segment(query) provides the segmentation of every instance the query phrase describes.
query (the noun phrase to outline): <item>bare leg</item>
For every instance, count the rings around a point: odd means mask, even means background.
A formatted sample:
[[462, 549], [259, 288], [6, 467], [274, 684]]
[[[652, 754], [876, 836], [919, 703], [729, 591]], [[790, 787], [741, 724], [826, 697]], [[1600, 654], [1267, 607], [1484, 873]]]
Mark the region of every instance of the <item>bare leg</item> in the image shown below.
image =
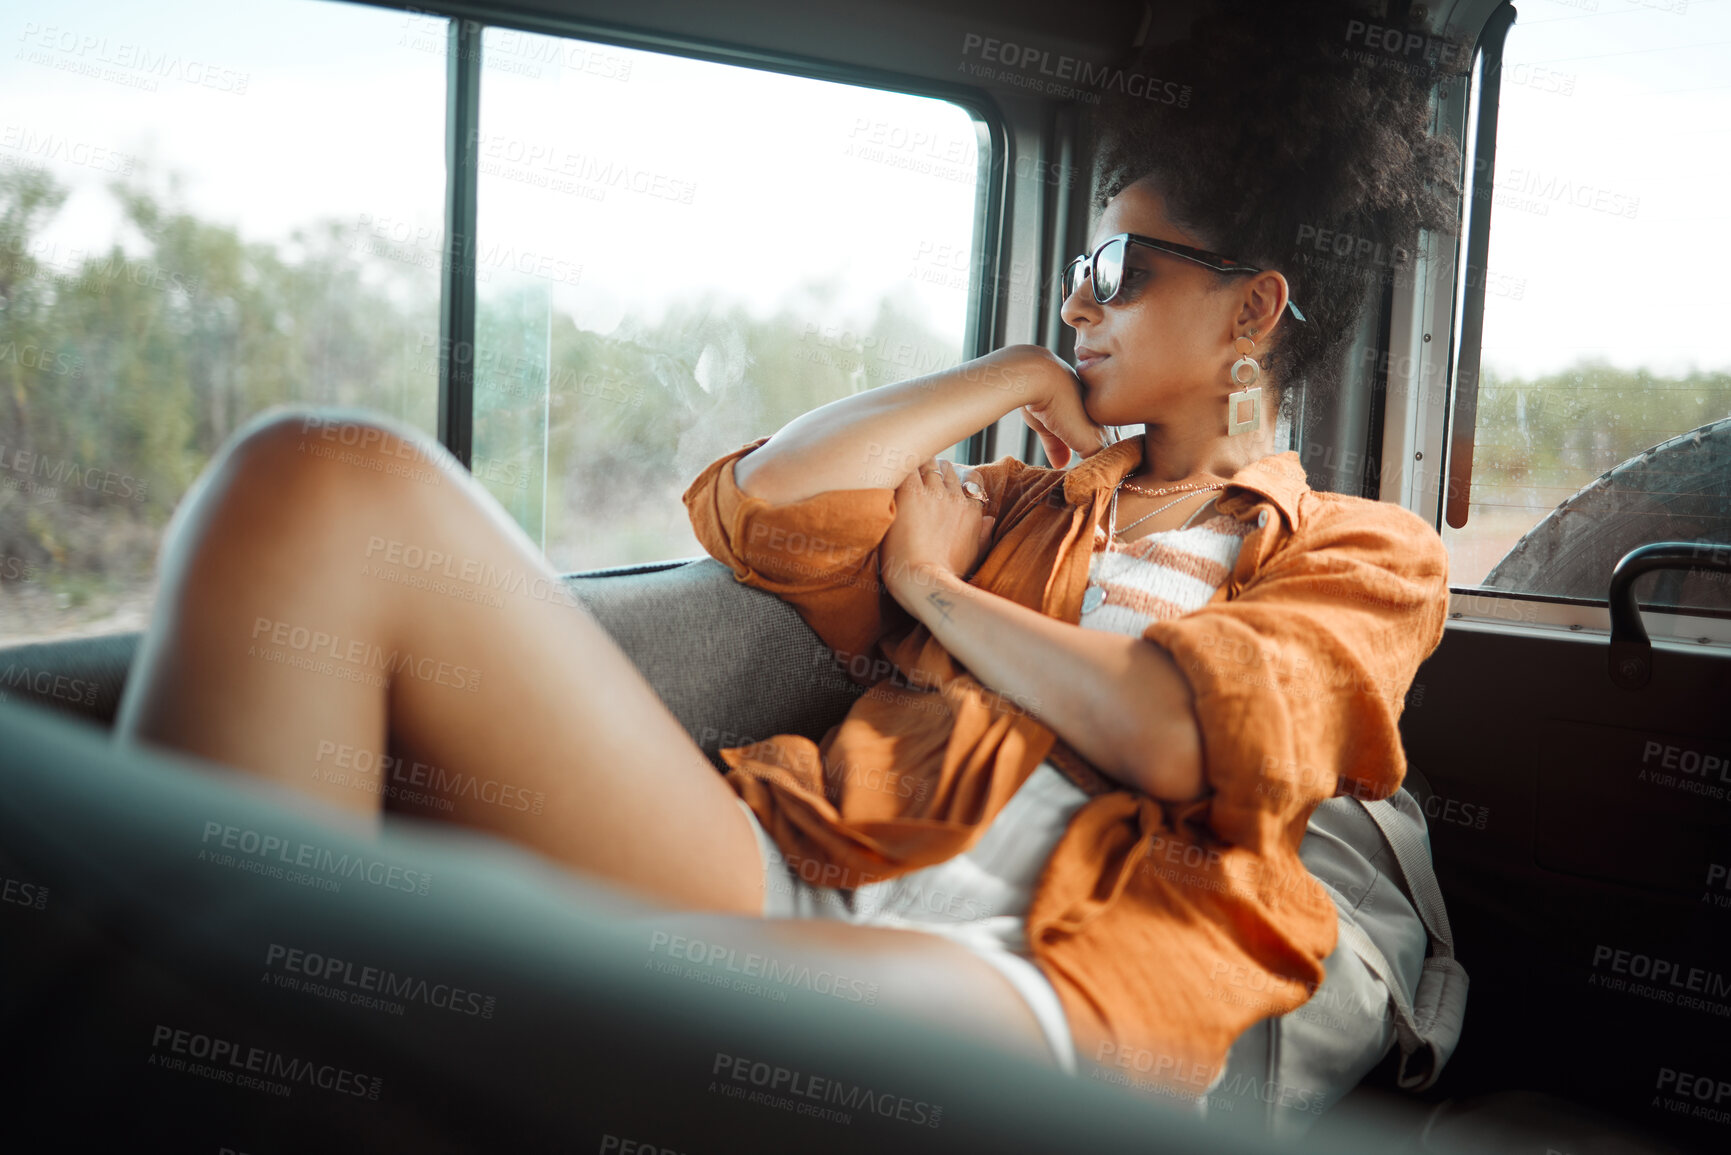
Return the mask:
[[[579, 871], [603, 876], [654, 903], [686, 910], [757, 916], [763, 897], [762, 860], [736, 796], [610, 637], [568, 594], [538, 548], [441, 447], [406, 428], [358, 415], [305, 411], [256, 422], [225, 447], [177, 511], [162, 551], [160, 599], [121, 703], [115, 737], [179, 749], [305, 792], [364, 821], [377, 823], [382, 804], [498, 833]], [[1046, 1053], [1033, 1016], [1001, 976], [962, 948], [935, 936], [841, 924], [760, 921], [749, 921], [792, 949], [828, 951], [880, 970], [888, 1006], [995, 1033], [1030, 1053]]]

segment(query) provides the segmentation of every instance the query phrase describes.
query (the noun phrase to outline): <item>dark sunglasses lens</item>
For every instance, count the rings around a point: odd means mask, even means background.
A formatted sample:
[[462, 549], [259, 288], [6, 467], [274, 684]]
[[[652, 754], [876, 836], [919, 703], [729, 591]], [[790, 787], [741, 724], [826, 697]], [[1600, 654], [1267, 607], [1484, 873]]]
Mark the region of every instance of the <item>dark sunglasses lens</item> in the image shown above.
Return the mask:
[[1103, 304], [1109, 302], [1117, 295], [1121, 283], [1126, 247], [1124, 239], [1116, 238], [1104, 244], [1094, 259], [1093, 292], [1096, 300]]

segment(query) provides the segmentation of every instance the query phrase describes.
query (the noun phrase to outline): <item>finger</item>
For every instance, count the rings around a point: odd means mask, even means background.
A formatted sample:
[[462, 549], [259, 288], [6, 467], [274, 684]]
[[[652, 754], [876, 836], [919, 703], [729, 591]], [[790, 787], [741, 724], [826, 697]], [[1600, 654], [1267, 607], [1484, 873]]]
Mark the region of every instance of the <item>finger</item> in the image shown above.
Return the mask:
[[1048, 418], [1043, 418], [1033, 413], [1025, 406], [1021, 411], [1024, 420], [1037, 434], [1047, 457], [1049, 465], [1054, 468], [1061, 468], [1068, 462], [1070, 455], [1069, 446], [1054, 430], [1047, 422]]
[[1040, 436], [1041, 442], [1051, 467], [1061, 469], [1069, 462], [1071, 455], [1070, 447], [1060, 438], [1053, 434], [1041, 431]]
[[957, 472], [957, 468], [953, 462], [945, 459], [939, 462], [941, 480], [946, 490], [959, 495], [961, 494], [961, 480]]

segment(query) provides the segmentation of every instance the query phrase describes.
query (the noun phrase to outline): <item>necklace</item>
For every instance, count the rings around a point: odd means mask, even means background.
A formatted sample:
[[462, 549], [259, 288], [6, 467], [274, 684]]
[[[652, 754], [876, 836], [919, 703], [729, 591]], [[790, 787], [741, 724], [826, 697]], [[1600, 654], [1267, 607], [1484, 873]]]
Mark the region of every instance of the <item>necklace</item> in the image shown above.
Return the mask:
[[[1223, 489], [1226, 483], [1187, 486], [1180, 489], [1172, 488], [1164, 489], [1153, 495], [1162, 496], [1167, 493], [1180, 492], [1180, 496], [1120, 529], [1116, 528], [1116, 509], [1119, 489], [1127, 488], [1146, 495], [1150, 492], [1121, 481], [1114, 489], [1110, 503], [1108, 544], [1114, 538], [1199, 492]], [[1091, 612], [1104, 603], [1106, 596], [1104, 586], [1090, 578], [1083, 597], [1082, 608], [1083, 613]]]
[[1194, 486], [1165, 487], [1154, 490], [1149, 490], [1130, 484], [1126, 481], [1121, 481], [1117, 488], [1153, 497], [1163, 496], [1169, 493], [1196, 492], [1204, 489], [1219, 488], [1219, 485], [1205, 486]]

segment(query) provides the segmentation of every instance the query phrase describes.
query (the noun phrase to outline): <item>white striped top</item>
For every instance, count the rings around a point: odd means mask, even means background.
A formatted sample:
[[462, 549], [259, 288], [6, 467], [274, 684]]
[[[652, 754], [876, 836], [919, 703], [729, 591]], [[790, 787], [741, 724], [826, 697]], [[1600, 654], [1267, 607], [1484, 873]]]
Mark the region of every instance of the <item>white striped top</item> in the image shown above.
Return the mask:
[[[1024, 921], [1038, 877], [1072, 817], [1089, 798], [1047, 758], [1030, 774], [974, 846], [945, 862], [853, 890], [849, 901], [859, 921], [883, 925], [913, 925], [978, 946], [986, 945], [1028, 956]], [[1114, 541], [1108, 550], [1102, 529], [1089, 567], [1092, 579], [1105, 582], [1106, 602], [1080, 620], [1084, 628], [1112, 630], [1138, 637], [1150, 622], [1186, 613], [1205, 604], [1230, 571], [1249, 528], [1223, 514], [1187, 528], [1153, 533], [1129, 543]]]
[[[1045, 976], [1033, 964], [1025, 921], [1040, 874], [1073, 817], [1090, 797], [1047, 758], [1031, 773], [973, 846], [950, 859], [901, 876], [843, 892], [855, 922], [920, 930], [950, 938], [975, 952], [1001, 972], [1029, 1002], [1063, 1070], [1075, 1075], [1074, 1043], [1060, 1003]], [[1106, 601], [1081, 618], [1081, 626], [1139, 636], [1151, 622], [1178, 616], [1204, 605], [1228, 576], [1250, 527], [1218, 514], [1189, 528], [1153, 533], [1131, 542], [1107, 541], [1104, 528], [1096, 534], [1090, 578], [1105, 585]]]
[[1174, 618], [1205, 605], [1231, 572], [1243, 540], [1254, 527], [1218, 512], [1209, 518], [1186, 528], [1152, 533], [1127, 543], [1114, 539], [1107, 543], [1105, 527], [1096, 528], [1094, 553], [1090, 565], [1090, 581], [1104, 586], [1105, 601], [1091, 612], [1083, 611], [1081, 626], [1139, 637], [1152, 622]]

